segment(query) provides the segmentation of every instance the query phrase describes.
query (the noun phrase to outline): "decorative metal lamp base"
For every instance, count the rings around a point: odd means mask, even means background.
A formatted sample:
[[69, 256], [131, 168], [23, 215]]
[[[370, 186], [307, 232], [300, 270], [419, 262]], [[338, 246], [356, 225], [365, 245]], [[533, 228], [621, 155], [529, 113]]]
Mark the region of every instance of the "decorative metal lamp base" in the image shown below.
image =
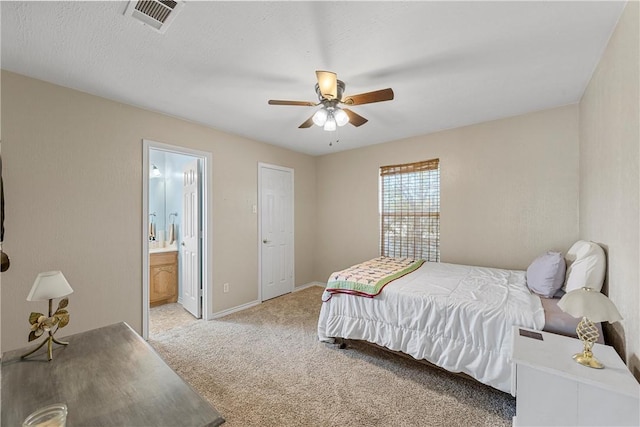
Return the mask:
[[594, 323], [585, 317], [583, 317], [576, 329], [577, 334], [579, 339], [583, 340], [584, 349], [582, 353], [578, 353], [573, 356], [574, 360], [584, 366], [597, 369], [601, 369], [605, 366], [593, 356], [592, 349], [593, 345], [598, 339], [599, 335], [598, 330]]
[[[48, 361], [51, 361], [53, 357], [53, 343], [64, 346], [68, 345], [70, 343], [59, 341], [54, 337], [54, 333], [61, 327], [66, 326], [69, 322], [69, 314], [66, 308], [68, 304], [68, 297], [61, 300], [55, 313], [52, 313], [52, 299], [48, 299], [49, 308], [48, 313], [49, 315], [43, 323], [49, 322], [49, 327], [47, 331], [48, 335], [43, 342], [34, 349], [21, 356], [21, 358], [25, 358], [31, 355], [47, 344], [47, 349]], [[35, 335], [35, 329], [41, 330], [40, 322], [44, 315], [35, 312], [30, 314], [30, 322], [32, 325], [32, 330], [29, 336], [29, 342], [40, 337]], [[55, 330], [50, 329], [56, 326]]]
[[53, 353], [52, 354], [53, 347], [53, 343], [66, 346], [70, 343], [59, 341], [52, 335], [49, 330], [49, 336], [39, 345], [36, 348], [21, 356], [21, 358], [25, 358], [31, 355], [37, 351], [41, 348], [46, 344], [48, 344], [48, 361], [51, 361]]

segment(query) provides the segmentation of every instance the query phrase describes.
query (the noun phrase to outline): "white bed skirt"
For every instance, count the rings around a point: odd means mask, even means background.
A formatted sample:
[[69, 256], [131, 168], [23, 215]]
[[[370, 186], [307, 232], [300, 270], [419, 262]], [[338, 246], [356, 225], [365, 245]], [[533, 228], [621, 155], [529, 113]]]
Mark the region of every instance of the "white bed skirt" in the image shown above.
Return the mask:
[[[337, 293], [322, 305], [318, 326], [319, 340], [330, 342], [336, 337], [364, 340], [423, 359], [450, 371], [465, 373], [485, 384], [506, 392], [511, 390], [511, 345], [512, 326], [516, 325], [541, 330], [544, 325], [544, 312], [539, 297], [531, 293], [525, 284], [525, 271], [495, 269], [452, 264], [427, 262], [416, 271], [392, 282], [375, 299]], [[330, 296], [326, 291], [323, 300]]]

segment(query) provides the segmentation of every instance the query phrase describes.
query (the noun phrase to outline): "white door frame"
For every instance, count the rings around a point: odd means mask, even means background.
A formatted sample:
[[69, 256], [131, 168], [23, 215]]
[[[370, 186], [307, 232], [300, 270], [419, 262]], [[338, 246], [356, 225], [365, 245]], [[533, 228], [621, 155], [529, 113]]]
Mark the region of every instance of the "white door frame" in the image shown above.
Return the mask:
[[262, 289], [262, 213], [261, 199], [262, 201], [262, 186], [261, 169], [264, 167], [289, 172], [291, 175], [291, 215], [292, 237], [291, 241], [292, 263], [292, 272], [293, 276], [291, 292], [295, 291], [295, 217], [294, 219], [295, 208], [294, 169], [267, 163], [259, 162], [257, 171], [258, 177], [258, 207], [257, 211], [258, 227], [258, 275], [258, 298], [259, 302], [263, 302]]
[[143, 168], [142, 182], [143, 186], [142, 203], [143, 207], [142, 242], [142, 309], [142, 333], [144, 339], [148, 339], [149, 331], [149, 245], [148, 237], [149, 217], [148, 207], [149, 187], [149, 150], [151, 149], [196, 157], [202, 161], [202, 204], [201, 208], [202, 220], [202, 284], [203, 291], [202, 300], [202, 315], [204, 320], [209, 320], [213, 318], [213, 304], [210, 299], [213, 295], [213, 275], [212, 260], [213, 236], [212, 217], [209, 213], [211, 208], [210, 204], [212, 200], [212, 153], [183, 147], [170, 145], [150, 140], [143, 139]]

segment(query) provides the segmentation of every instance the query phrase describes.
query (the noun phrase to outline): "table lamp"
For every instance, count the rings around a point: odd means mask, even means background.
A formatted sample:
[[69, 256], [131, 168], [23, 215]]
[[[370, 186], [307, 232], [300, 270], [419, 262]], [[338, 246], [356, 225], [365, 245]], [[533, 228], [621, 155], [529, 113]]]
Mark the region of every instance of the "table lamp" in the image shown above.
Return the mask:
[[68, 298], [63, 298], [59, 303], [56, 312], [52, 314], [52, 302], [54, 298], [60, 298], [73, 293], [72, 289], [61, 271], [50, 271], [38, 274], [32, 287], [30, 292], [27, 297], [27, 301], [41, 301], [48, 300], [49, 306], [48, 317], [41, 313], [36, 312], [32, 312], [29, 317], [29, 322], [31, 325], [31, 331], [28, 338], [30, 342], [40, 337], [45, 331], [49, 334], [44, 341], [37, 347], [31, 351], [21, 356], [23, 358], [27, 357], [39, 350], [46, 342], [48, 345], [48, 360], [52, 361], [52, 351], [53, 343], [61, 345], [66, 345], [69, 343], [59, 341], [53, 336], [58, 329], [66, 326], [69, 322], [69, 314], [66, 308], [68, 304]]
[[594, 322], [600, 322], [607, 321], [612, 323], [623, 319], [612, 301], [600, 292], [588, 287], [583, 287], [572, 291], [565, 294], [558, 303], [558, 307], [565, 312], [576, 318], [582, 318], [576, 329], [578, 337], [583, 342], [584, 348], [582, 353], [577, 353], [573, 357], [576, 362], [592, 368], [602, 369], [605, 366], [595, 358], [591, 351], [594, 343], [598, 340], [599, 334]]

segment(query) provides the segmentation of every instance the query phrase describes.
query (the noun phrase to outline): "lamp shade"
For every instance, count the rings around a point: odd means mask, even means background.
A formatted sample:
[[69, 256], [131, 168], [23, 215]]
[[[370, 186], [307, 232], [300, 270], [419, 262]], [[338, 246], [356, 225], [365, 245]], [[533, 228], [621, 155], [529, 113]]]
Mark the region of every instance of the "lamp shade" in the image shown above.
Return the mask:
[[326, 109], [322, 108], [315, 112], [315, 113], [312, 117], [312, 121], [318, 126], [324, 126], [325, 122], [326, 122], [328, 117], [328, 113]]
[[71, 294], [73, 290], [60, 270], [39, 273], [32, 287], [30, 292], [27, 297], [27, 301], [39, 301], [59, 298]]
[[337, 76], [335, 73], [327, 71], [316, 71], [320, 94], [325, 98], [330, 100], [337, 98]]
[[323, 128], [326, 131], [335, 131], [336, 129], [336, 122], [332, 114], [329, 114], [329, 116], [326, 121]]
[[349, 121], [349, 117], [345, 111], [337, 107], [333, 113], [334, 118], [338, 126], [342, 126], [346, 125]]
[[615, 322], [623, 319], [611, 300], [599, 291], [590, 288], [584, 287], [568, 292], [562, 297], [558, 303], [558, 307], [565, 312], [576, 318], [585, 317], [593, 322], [604, 322], [602, 321]]

